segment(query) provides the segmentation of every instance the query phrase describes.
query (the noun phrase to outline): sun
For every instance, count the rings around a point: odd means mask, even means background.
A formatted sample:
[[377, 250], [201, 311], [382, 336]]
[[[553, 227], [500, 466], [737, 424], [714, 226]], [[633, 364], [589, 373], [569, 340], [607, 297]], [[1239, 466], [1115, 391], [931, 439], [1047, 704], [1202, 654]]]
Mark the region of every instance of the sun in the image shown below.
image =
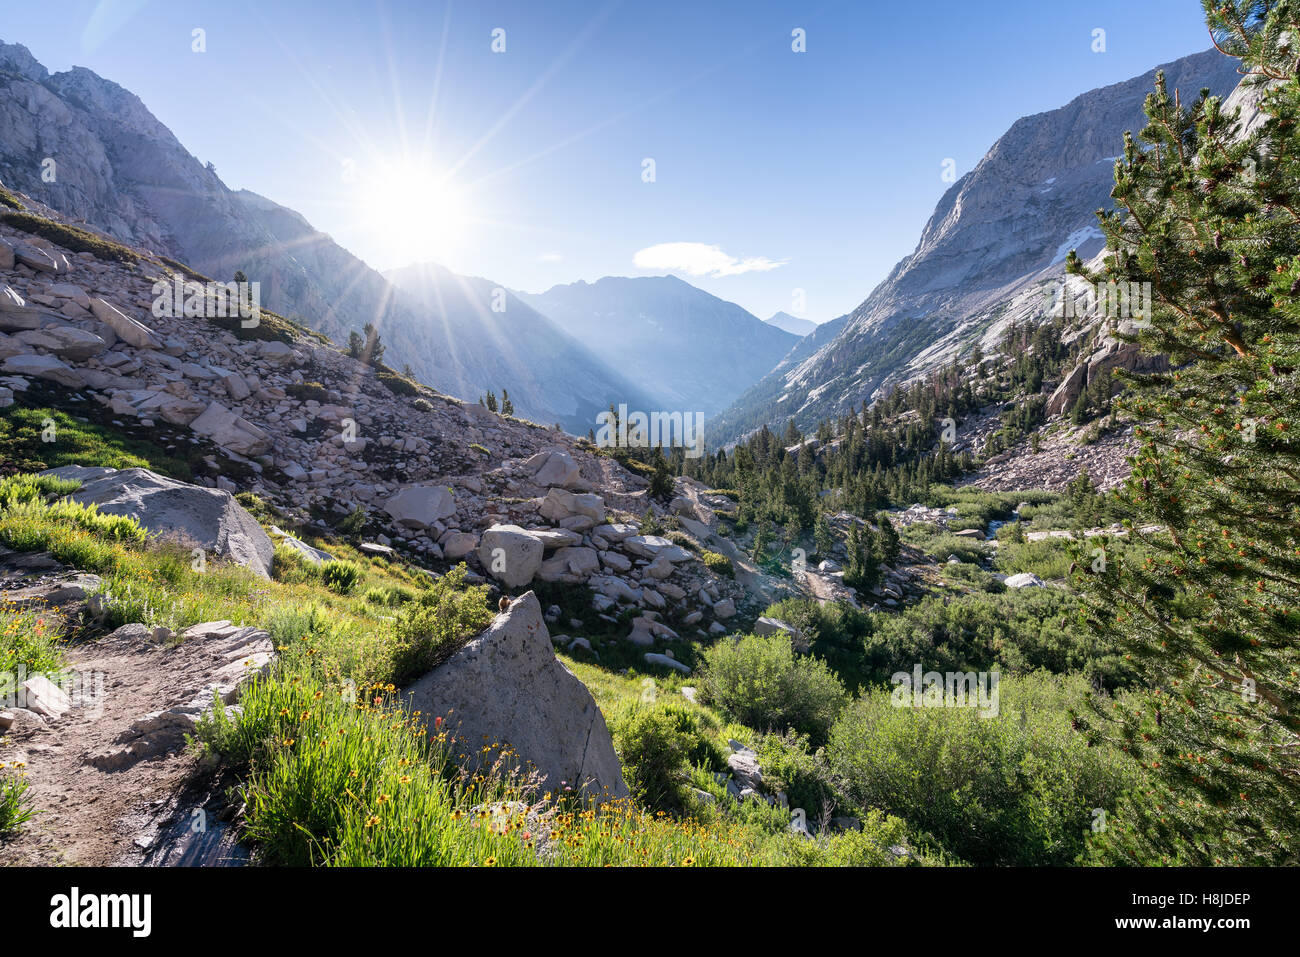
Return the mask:
[[448, 174], [430, 160], [422, 158], [403, 158], [395, 161], [380, 161], [365, 171], [356, 171], [360, 182], [359, 197], [365, 208], [364, 219], [381, 244], [389, 250], [395, 262], [416, 262], [442, 259], [463, 243], [470, 224], [463, 193]]

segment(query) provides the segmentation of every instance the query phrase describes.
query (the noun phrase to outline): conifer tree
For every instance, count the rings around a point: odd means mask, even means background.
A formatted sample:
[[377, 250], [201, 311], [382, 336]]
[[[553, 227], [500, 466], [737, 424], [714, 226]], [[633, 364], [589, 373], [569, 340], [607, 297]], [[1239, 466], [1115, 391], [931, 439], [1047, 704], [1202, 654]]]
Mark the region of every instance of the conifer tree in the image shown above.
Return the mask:
[[1111, 251], [1102, 274], [1092, 276], [1072, 253], [1068, 268], [1092, 280], [1150, 281], [1154, 311], [1149, 328], [1132, 330], [1144, 349], [1170, 357], [1170, 372], [1135, 378], [1136, 392], [1123, 406], [1140, 421], [1141, 448], [1120, 497], [1134, 515], [1126, 538], [1101, 543], [1100, 555], [1075, 577], [1086, 594], [1089, 625], [1118, 644], [1143, 676], [1137, 692], [1075, 715], [1084, 733], [1116, 740], [1144, 769], [1147, 780], [1121, 803], [1092, 844], [1102, 859], [1122, 862], [1196, 864], [1296, 864], [1300, 853], [1300, 444], [1300, 70], [1300, 6], [1276, 0], [1217, 0], [1204, 4], [1216, 47], [1239, 59], [1260, 105], [1262, 122], [1248, 134], [1217, 98], [1203, 95], [1188, 105], [1169, 92], [1161, 74], [1146, 104], [1145, 150], [1129, 135], [1115, 170], [1115, 211], [1098, 213]]

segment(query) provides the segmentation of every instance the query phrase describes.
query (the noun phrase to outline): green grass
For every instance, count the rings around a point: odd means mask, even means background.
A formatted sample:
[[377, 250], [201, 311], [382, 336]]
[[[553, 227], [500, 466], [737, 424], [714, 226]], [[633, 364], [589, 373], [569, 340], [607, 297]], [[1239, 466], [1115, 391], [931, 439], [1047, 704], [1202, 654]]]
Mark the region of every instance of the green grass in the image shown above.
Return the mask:
[[[16, 404], [6, 409], [0, 420], [0, 474], [37, 471], [69, 465], [81, 465], [89, 462], [117, 469], [141, 467], [181, 479], [192, 478], [192, 470], [187, 459], [169, 453], [148, 439], [126, 435], [114, 427], [85, 420], [65, 411], [47, 406], [25, 406]], [[47, 443], [42, 437], [51, 434], [55, 440]], [[52, 434], [47, 427], [51, 422], [54, 428]], [[98, 411], [87, 408], [87, 413]]]

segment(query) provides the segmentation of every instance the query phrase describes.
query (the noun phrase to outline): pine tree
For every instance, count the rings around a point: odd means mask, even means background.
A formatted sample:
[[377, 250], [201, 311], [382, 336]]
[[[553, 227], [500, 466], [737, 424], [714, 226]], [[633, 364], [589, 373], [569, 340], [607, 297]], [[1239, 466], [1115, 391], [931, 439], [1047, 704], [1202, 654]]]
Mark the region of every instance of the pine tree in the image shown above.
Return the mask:
[[484, 403], [489, 410], [489, 411], [496, 412], [498, 411], [498, 403], [496, 395], [493, 391], [488, 391]]
[[901, 541], [899, 535], [888, 516], [885, 512], [879, 512], [876, 517], [877, 526], [879, 530], [880, 552], [883, 560], [886, 564], [893, 565], [898, 561], [901, 551]]
[[830, 525], [826, 516], [823, 512], [817, 517], [814, 528], [814, 547], [818, 556], [822, 558], [829, 558], [834, 545], [834, 541]]
[[501, 396], [501, 414], [505, 416], [512, 416], [514, 413], [514, 406], [508, 395], [508, 392], [503, 388]]
[[[1145, 150], [1129, 136], [1115, 172], [1115, 211], [1099, 214], [1111, 253], [1098, 280], [1150, 281], [1154, 308], [1150, 327], [1132, 335], [1149, 351], [1169, 355], [1171, 372], [1135, 378], [1136, 393], [1123, 407], [1140, 421], [1141, 450], [1120, 496], [1134, 515], [1127, 538], [1100, 542], [1102, 562], [1076, 578], [1086, 594], [1090, 626], [1119, 644], [1142, 675], [1140, 691], [1075, 715], [1084, 733], [1117, 741], [1146, 771], [1145, 783], [1121, 803], [1092, 844], [1104, 860], [1147, 863], [1296, 864], [1300, 853], [1300, 486], [1300, 279], [1300, 81], [1297, 70], [1300, 7], [1271, 0], [1206, 1], [1205, 9], [1217, 47], [1238, 58], [1261, 100], [1262, 125], [1247, 136], [1218, 99], [1203, 95], [1188, 106], [1168, 93], [1162, 74], [1146, 104]], [[1138, 534], [1139, 525], [1158, 525], [1164, 530]], [[1069, 269], [1087, 274], [1072, 254]]]

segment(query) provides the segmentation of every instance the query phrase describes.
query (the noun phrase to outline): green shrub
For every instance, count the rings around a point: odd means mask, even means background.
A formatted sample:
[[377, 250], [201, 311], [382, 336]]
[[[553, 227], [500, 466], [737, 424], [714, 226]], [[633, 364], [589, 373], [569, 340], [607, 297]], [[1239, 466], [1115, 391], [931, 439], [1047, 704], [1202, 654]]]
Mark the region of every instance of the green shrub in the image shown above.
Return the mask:
[[734, 579], [734, 568], [731, 560], [725, 556], [710, 550], [706, 550], [701, 553], [700, 558], [704, 565], [713, 573]]
[[820, 820], [825, 809], [847, 813], [845, 796], [833, 780], [833, 776], [823, 750], [812, 750], [808, 737], [791, 732], [780, 734], [766, 734], [756, 749], [765, 784], [770, 791], [785, 792], [790, 808], [801, 808], [805, 810], [810, 821]]
[[324, 584], [333, 591], [342, 595], [349, 594], [360, 580], [362, 573], [361, 567], [354, 562], [343, 560], [335, 560], [324, 564], [321, 568], [321, 579]]
[[340, 534], [347, 536], [356, 536], [361, 534], [369, 521], [367, 512], [363, 507], [358, 506], [346, 516], [336, 523], [335, 528]]
[[321, 403], [328, 402], [329, 391], [322, 383], [315, 381], [309, 382], [293, 383], [286, 386], [285, 391], [287, 395], [300, 401], [314, 400]]
[[893, 813], [934, 837], [947, 852], [971, 864], [1031, 866], [1073, 864], [1085, 848], [1084, 835], [1092, 823], [1095, 807], [1110, 812], [1129, 781], [1130, 763], [1110, 747], [1092, 747], [1073, 729], [1067, 711], [1087, 694], [1088, 684], [1082, 678], [1035, 675], [1001, 679], [996, 717], [983, 717], [974, 707], [896, 707], [888, 690], [865, 695], [847, 709], [834, 728], [827, 751], [832, 768], [845, 779], [850, 794], [859, 805]]
[[784, 730], [788, 728], [808, 735], [816, 742], [823, 739], [847, 699], [844, 687], [822, 660], [794, 654], [790, 637], [783, 635], [758, 636], [750, 635], [734, 639], [723, 639], [705, 651], [703, 666], [698, 674], [702, 693], [708, 701], [715, 703], [743, 724], [761, 730]]
[[420, 397], [413, 400], [412, 407], [419, 411], [430, 413], [434, 411], [434, 406], [427, 398]]
[[298, 550], [281, 542], [274, 544], [274, 555], [272, 569], [272, 576], [276, 581], [288, 584], [296, 584], [322, 581], [323, 567], [311, 562]]
[[0, 837], [6, 837], [16, 832], [35, 812], [26, 793], [29, 785], [23, 768], [11, 773], [0, 764]]
[[1008, 575], [1026, 572], [1031, 572], [1046, 580], [1066, 578], [1072, 558], [1070, 539], [1048, 538], [1030, 542], [1002, 541], [999, 547], [995, 563], [998, 570]]
[[488, 587], [484, 585], [465, 586], [466, 567], [462, 562], [404, 606], [398, 617], [395, 628], [398, 647], [394, 665], [396, 676], [393, 680], [399, 684], [426, 672], [442, 662], [490, 624], [492, 615], [487, 606]]
[[685, 787], [688, 779], [687, 756], [689, 744], [688, 736], [678, 731], [672, 718], [659, 708], [632, 708], [624, 712], [611, 730], [614, 743], [622, 764], [625, 782], [638, 802], [649, 809], [677, 812], [683, 807]]
[[393, 394], [401, 396], [418, 396], [420, 392], [420, 387], [418, 383], [397, 373], [380, 371], [378, 375], [379, 381], [390, 390]]

